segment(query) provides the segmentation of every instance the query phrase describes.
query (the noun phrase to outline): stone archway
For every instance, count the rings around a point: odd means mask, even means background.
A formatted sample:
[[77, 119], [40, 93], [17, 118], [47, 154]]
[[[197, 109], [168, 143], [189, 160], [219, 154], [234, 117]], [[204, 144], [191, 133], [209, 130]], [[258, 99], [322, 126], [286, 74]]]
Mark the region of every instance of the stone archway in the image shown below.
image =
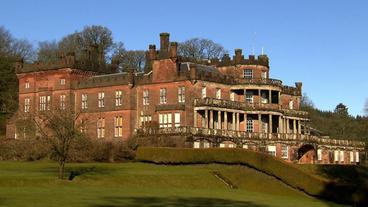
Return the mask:
[[316, 160], [316, 150], [314, 146], [310, 144], [304, 144], [299, 148], [297, 152], [298, 156], [298, 163], [303, 164], [314, 164]]

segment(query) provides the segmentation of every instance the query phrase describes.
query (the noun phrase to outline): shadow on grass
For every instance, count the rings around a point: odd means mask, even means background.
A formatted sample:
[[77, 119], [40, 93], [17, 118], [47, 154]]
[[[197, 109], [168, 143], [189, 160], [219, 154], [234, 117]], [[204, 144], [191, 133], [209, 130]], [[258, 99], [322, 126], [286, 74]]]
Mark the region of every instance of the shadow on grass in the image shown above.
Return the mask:
[[[69, 180], [73, 180], [75, 177], [83, 175], [109, 175], [113, 174], [116, 169], [100, 167], [100, 166], [73, 166], [69, 167], [65, 167], [65, 175]], [[55, 174], [55, 177], [58, 173], [58, 166], [54, 166], [56, 167], [51, 167], [43, 169], [42, 171], [45, 172]]]
[[355, 206], [368, 206], [368, 167], [349, 165], [319, 165], [318, 168], [318, 172], [333, 181], [325, 187], [324, 191], [321, 193], [321, 197], [329, 198], [337, 202], [353, 204]]
[[161, 197], [105, 197], [106, 204], [91, 205], [94, 207], [127, 207], [125, 206], [134, 207], [139, 207], [143, 206], [148, 207], [204, 207], [268, 207], [262, 204], [258, 204], [248, 201], [236, 201], [224, 199], [210, 198], [195, 197], [193, 198], [173, 197], [159, 198]]

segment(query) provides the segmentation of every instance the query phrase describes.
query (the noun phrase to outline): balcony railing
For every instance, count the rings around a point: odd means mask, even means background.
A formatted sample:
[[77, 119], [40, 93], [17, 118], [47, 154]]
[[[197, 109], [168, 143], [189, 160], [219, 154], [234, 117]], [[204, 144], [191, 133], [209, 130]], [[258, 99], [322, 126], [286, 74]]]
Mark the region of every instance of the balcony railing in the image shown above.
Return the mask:
[[281, 80], [273, 79], [253, 79], [255, 78], [250, 79], [242, 78], [244, 79], [238, 78], [236, 79], [235, 79], [238, 84], [247, 84], [264, 85], [272, 85], [282, 87], [282, 82]]
[[339, 140], [335, 139], [323, 138], [316, 136], [304, 134], [298, 134], [276, 133], [259, 133], [240, 131], [226, 130], [218, 129], [200, 128], [194, 127], [184, 126], [182, 127], [160, 128], [140, 128], [135, 131], [136, 135], [141, 136], [171, 135], [195, 136], [210, 137], [222, 137], [234, 139], [249, 140], [289, 141], [297, 141], [311, 143], [316, 143], [322, 145], [347, 146], [362, 147], [366, 146], [364, 142], [348, 140]]
[[203, 106], [207, 106], [223, 108], [234, 109], [248, 111], [252, 111], [256, 110], [263, 111], [269, 111], [267, 110], [276, 111], [291, 116], [303, 117], [307, 117], [308, 116], [308, 112], [302, 111], [281, 109], [281, 107], [279, 104], [265, 103], [253, 103], [241, 102], [225, 100], [221, 99], [207, 98], [198, 98], [194, 99], [194, 106], [196, 107]]

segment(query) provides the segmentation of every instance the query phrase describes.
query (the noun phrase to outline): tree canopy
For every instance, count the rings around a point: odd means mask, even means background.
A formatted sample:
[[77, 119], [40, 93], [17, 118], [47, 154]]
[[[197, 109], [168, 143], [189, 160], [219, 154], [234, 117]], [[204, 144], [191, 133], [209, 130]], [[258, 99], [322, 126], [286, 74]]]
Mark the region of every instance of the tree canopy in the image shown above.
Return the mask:
[[181, 56], [191, 58], [197, 60], [211, 59], [216, 58], [220, 59], [227, 52], [222, 45], [211, 40], [203, 38], [194, 38], [187, 40], [178, 44], [178, 54]]

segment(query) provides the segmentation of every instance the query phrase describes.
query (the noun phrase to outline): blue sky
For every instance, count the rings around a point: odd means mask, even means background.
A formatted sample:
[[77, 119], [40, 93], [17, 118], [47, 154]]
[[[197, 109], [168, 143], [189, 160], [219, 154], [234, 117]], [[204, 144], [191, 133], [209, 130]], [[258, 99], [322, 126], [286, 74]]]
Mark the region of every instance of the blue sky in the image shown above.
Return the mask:
[[38, 41], [53, 40], [58, 40], [65, 35], [81, 29], [86, 25], [103, 25], [111, 29], [115, 40], [123, 41], [128, 49], [147, 49], [149, 43], [159, 44], [159, 32], [170, 32], [172, 41], [181, 41], [194, 37], [203, 37], [211, 39], [223, 45], [232, 55], [235, 48], [243, 48], [243, 53], [250, 54], [253, 47], [256, 54], [260, 54], [262, 46], [270, 58], [271, 77], [283, 80], [284, 84], [293, 85], [297, 81], [303, 81], [303, 92], [307, 93], [318, 108], [325, 110], [332, 110], [340, 102], [347, 104], [352, 115], [363, 114], [363, 107], [368, 94], [368, 1], [317, 1], [265, 1], [231, 1], [201, 1], [197, 0], [187, 1], [138, 1], [123, 1], [67, 0], [51, 1], [35, 0], [31, 1], [3, 0], [0, 6], [0, 25], [5, 26], [16, 38], [26, 38], [36, 45]]

